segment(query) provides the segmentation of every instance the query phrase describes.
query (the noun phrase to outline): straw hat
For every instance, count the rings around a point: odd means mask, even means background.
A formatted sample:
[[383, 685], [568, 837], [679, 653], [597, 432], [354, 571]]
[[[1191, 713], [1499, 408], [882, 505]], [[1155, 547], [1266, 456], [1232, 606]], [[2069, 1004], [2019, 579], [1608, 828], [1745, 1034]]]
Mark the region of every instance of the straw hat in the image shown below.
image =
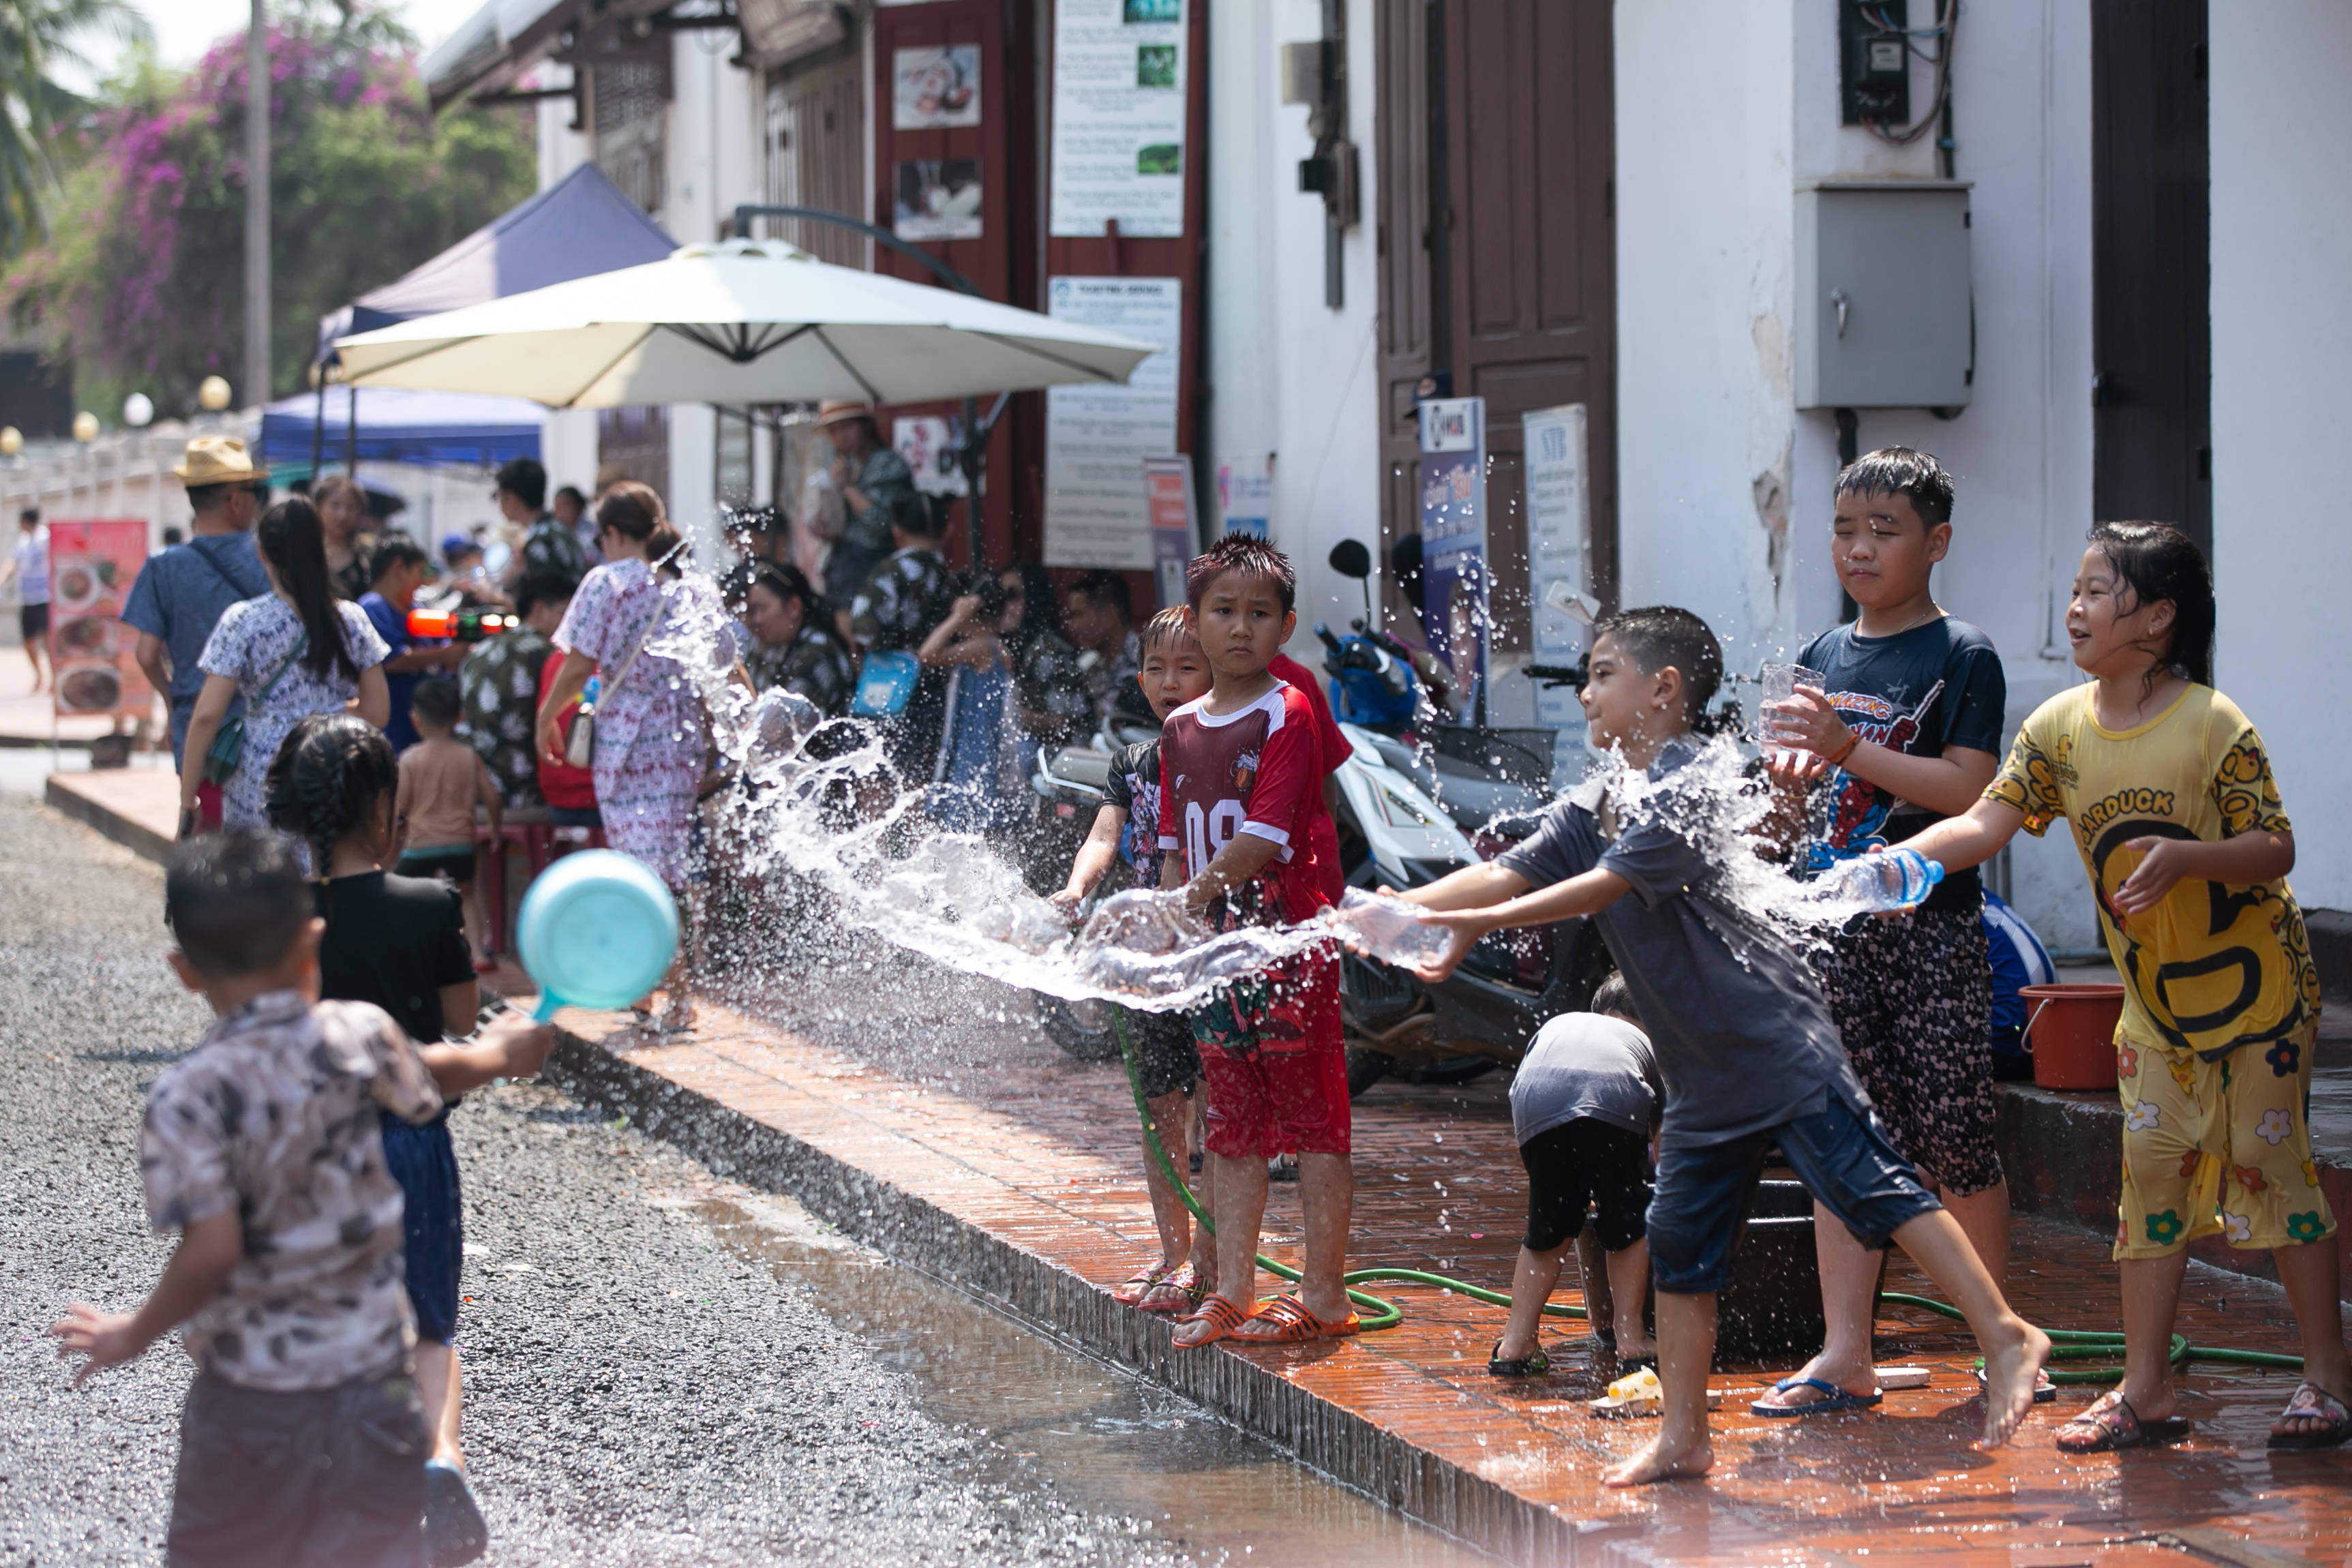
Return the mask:
[[190, 488], [252, 481], [268, 477], [268, 469], [253, 465], [244, 441], [234, 437], [205, 436], [188, 441], [183, 464], [171, 470]]
[[874, 419], [876, 411], [871, 404], [856, 400], [828, 399], [822, 401], [815, 424], [821, 427], [857, 419]]

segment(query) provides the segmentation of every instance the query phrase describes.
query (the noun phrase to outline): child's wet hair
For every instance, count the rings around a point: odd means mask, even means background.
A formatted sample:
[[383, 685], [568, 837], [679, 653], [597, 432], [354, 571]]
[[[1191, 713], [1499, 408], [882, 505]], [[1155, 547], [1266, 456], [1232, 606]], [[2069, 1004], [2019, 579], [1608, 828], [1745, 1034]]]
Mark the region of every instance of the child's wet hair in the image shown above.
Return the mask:
[[291, 841], [278, 834], [240, 826], [185, 840], [174, 848], [166, 871], [165, 920], [182, 953], [200, 974], [224, 979], [259, 973], [278, 963], [314, 915], [313, 900]]
[[310, 846], [317, 874], [328, 875], [333, 845], [347, 834], [371, 824], [380, 801], [396, 790], [398, 768], [394, 751], [383, 733], [355, 716], [341, 713], [307, 716], [290, 731], [265, 777], [265, 807], [270, 824]]
[[1696, 725], [1718, 689], [1724, 674], [1720, 644], [1706, 624], [1693, 613], [1675, 606], [1651, 606], [1620, 612], [1598, 621], [1593, 631], [1593, 642], [1606, 636], [1647, 676], [1671, 666], [1682, 673], [1687, 721]]
[[1187, 611], [1183, 607], [1169, 606], [1155, 613], [1142, 628], [1139, 639], [1140, 649], [1145, 655], [1160, 648], [1181, 651], [1188, 647], [1198, 652], [1199, 643]]
[[1620, 972], [1612, 970], [1600, 984], [1594, 992], [1589, 1006], [1590, 1012], [1615, 1016], [1641, 1026], [1640, 1016], [1631, 998], [1629, 990]]
[[1296, 609], [1297, 574], [1287, 556], [1263, 539], [1237, 532], [1223, 535], [1204, 552], [1189, 562], [1186, 572], [1187, 605], [1196, 611], [1210, 585], [1219, 576], [1232, 571], [1261, 577], [1274, 583], [1285, 615]]
[[454, 728], [459, 721], [463, 710], [462, 696], [457, 679], [444, 676], [423, 679], [414, 689], [411, 699], [411, 712], [414, 719], [441, 728]]
[[2167, 647], [2158, 652], [2158, 669], [2167, 668], [2193, 683], [2210, 686], [2216, 605], [2209, 563], [2196, 544], [2180, 530], [2159, 521], [2105, 521], [2095, 526], [2087, 537], [2134, 594], [2138, 606], [2170, 600], [2176, 611]]
[[1835, 497], [1903, 496], [1928, 529], [1950, 521], [1955, 496], [1953, 479], [1934, 456], [1907, 447], [1891, 446], [1864, 454], [1841, 470], [1834, 483]]

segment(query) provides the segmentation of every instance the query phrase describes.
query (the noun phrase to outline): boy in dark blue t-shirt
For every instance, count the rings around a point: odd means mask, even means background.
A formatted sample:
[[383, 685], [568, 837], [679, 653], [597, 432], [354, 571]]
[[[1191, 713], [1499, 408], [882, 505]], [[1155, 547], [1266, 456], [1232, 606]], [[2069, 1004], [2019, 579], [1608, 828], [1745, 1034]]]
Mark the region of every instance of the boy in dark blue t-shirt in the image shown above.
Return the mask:
[[[1946, 615], [1931, 595], [1931, 573], [1950, 547], [1954, 484], [1932, 456], [1895, 447], [1865, 454], [1837, 478], [1831, 554], [1843, 588], [1859, 607], [1858, 620], [1817, 636], [1798, 660], [1826, 678], [1769, 715], [1780, 748], [1767, 761], [1783, 788], [1809, 791], [1808, 837], [1799, 855], [1800, 874], [1810, 875], [1968, 810], [1993, 777], [2004, 740], [2005, 680], [1998, 654], [1982, 630]], [[1991, 996], [1979, 875], [1971, 868], [1949, 875], [1918, 908], [1895, 917], [1858, 919], [1834, 935], [1816, 969], [1848, 1055], [1895, 1142], [1938, 1193], [1996, 1279], [2005, 1277], [2009, 1247], [2009, 1195], [2000, 1160], [1990, 1024]], [[1821, 1353], [1758, 1405], [1759, 1413], [1794, 1418], [1875, 1401], [1870, 1314], [1878, 1261], [1833, 1225], [1816, 1224], [1828, 1337]]]
[[1654, 1442], [1605, 1474], [1608, 1485], [1627, 1486], [1705, 1473], [1711, 1464], [1706, 1397], [1716, 1331], [1716, 1296], [1728, 1280], [1731, 1252], [1768, 1142], [1776, 1142], [1799, 1177], [1856, 1237], [1874, 1247], [1898, 1242], [1962, 1310], [1985, 1351], [1990, 1382], [1983, 1444], [2006, 1442], [2025, 1413], [2050, 1341], [2011, 1311], [1963, 1234], [1891, 1145], [1841, 1047], [1828, 1007], [1802, 959], [1768, 921], [1740, 907], [1726, 882], [1725, 858], [1751, 851], [1708, 830], [1728, 819], [1717, 769], [1701, 765], [1692, 726], [1721, 680], [1721, 652], [1713, 634], [1688, 611], [1662, 607], [1622, 612], [1596, 626], [1582, 701], [1594, 743], [1619, 753], [1622, 773], [1584, 784], [1550, 810], [1534, 837], [1500, 857], [1403, 895], [1455, 934], [1443, 960], [1416, 970], [1427, 984], [1440, 984], [1487, 932], [1588, 914], [1601, 930], [1651, 1039], [1664, 1091], [1655, 1191], [1647, 1214], [1664, 1420]]

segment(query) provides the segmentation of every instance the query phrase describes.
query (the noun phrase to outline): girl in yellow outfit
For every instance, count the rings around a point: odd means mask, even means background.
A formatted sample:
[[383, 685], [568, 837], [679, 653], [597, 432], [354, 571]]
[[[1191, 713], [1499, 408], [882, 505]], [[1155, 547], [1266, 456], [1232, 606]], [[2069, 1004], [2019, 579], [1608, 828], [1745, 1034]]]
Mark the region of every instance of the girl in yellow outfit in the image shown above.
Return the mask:
[[2161, 523], [2101, 523], [2083, 557], [2066, 616], [2076, 665], [2095, 679], [2046, 701], [2023, 725], [2002, 771], [1975, 807], [1914, 837], [1905, 846], [1955, 868], [1986, 860], [2022, 828], [2038, 836], [2061, 816], [2072, 825], [2126, 996], [2116, 1038], [2119, 1090], [2126, 1119], [2116, 1256], [2121, 1272], [2126, 1352], [2124, 1382], [2059, 1431], [2057, 1447], [2077, 1454], [2142, 1446], [2178, 1424], [2168, 1352], [2190, 1239], [2219, 1232], [2235, 1247], [2270, 1250], [2302, 1333], [2305, 1379], [2270, 1432], [2272, 1447], [2327, 1447], [2352, 1436], [2352, 1373], [2343, 1339], [2334, 1218], [2317, 1184], [2305, 1118], [2320, 989], [2300, 912], [2284, 879], [2294, 862], [2294, 839], [2254, 726], [2210, 683], [2215, 605], [2207, 563], [2191, 541]]

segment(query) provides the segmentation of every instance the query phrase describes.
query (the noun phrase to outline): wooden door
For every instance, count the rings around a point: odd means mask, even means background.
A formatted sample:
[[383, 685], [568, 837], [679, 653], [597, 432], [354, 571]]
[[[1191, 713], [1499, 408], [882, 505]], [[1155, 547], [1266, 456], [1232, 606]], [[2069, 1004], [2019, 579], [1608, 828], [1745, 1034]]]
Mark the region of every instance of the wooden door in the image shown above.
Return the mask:
[[[866, 216], [864, 126], [865, 83], [861, 61], [854, 56], [810, 68], [789, 68], [772, 73], [767, 80], [765, 200], [772, 204], [812, 206], [862, 219]], [[761, 231], [791, 243], [830, 263], [858, 268], [867, 266], [868, 241], [853, 231], [824, 224], [765, 219]]]
[[2207, 0], [2093, 0], [2095, 315], [2095, 510], [2099, 519], [2145, 519], [2175, 523], [2210, 552], [2211, 536], [2208, 103], [2206, 73]]
[[1613, 74], [1610, 0], [1381, 0], [1380, 22], [1381, 235], [1380, 240], [1385, 458], [1384, 534], [1413, 531], [1413, 384], [1423, 374], [1448, 378], [1453, 395], [1484, 396], [1491, 457], [1489, 531], [1499, 652], [1525, 651], [1529, 634], [1519, 418], [1526, 411], [1580, 401], [1588, 406], [1596, 582], [1608, 600], [1614, 586]]

